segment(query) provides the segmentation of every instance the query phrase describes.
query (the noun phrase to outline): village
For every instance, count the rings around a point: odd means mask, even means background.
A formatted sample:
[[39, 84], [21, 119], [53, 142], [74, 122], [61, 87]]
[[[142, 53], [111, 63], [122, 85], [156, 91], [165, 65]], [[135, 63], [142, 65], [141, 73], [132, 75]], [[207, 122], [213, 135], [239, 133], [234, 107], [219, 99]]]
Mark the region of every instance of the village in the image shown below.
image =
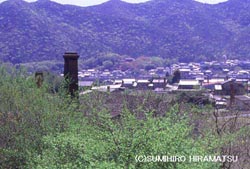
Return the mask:
[[81, 70], [78, 72], [79, 84], [81, 95], [92, 91], [111, 92], [119, 92], [127, 90], [132, 91], [150, 91], [163, 94], [174, 93], [179, 93], [183, 92], [190, 93], [200, 92], [210, 100], [217, 109], [226, 109], [234, 105], [235, 108], [242, 111], [249, 111], [250, 99], [248, 95], [249, 91], [250, 65], [250, 61], [229, 60], [224, 57], [223, 56], [221, 61], [217, 61], [194, 63], [195, 62], [187, 63], [175, 63], [168, 67], [157, 67], [148, 71], [141, 69], [139, 75], [134, 75], [132, 71], [128, 70], [127, 71], [115, 70], [111, 71], [107, 70], [102, 71], [95, 69]]

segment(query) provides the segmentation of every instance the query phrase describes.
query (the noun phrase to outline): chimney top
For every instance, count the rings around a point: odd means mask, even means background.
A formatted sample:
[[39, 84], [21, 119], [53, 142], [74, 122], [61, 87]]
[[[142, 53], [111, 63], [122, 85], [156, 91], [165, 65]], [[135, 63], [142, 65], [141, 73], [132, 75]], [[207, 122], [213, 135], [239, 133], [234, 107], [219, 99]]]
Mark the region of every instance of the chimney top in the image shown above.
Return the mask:
[[66, 53], [62, 56], [65, 58], [78, 59], [79, 57], [79, 55], [75, 52], [64, 52]]

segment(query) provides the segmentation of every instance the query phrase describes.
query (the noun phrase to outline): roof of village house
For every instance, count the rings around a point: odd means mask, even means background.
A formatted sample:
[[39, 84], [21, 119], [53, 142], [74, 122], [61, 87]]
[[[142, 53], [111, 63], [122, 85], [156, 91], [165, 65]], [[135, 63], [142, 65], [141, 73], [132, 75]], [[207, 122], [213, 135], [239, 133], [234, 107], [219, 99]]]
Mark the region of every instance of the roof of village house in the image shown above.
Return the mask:
[[123, 83], [126, 84], [132, 84], [137, 80], [133, 79], [123, 79]]
[[188, 68], [182, 68], [178, 70], [181, 72], [190, 72], [192, 70]]
[[236, 79], [236, 82], [248, 82], [249, 84], [249, 79]]
[[237, 73], [240, 74], [249, 74], [249, 72], [245, 70], [241, 70]]
[[152, 83], [162, 83], [167, 82], [167, 79], [153, 79]]
[[237, 80], [233, 79], [231, 79], [221, 82], [222, 85], [227, 83], [230, 82], [235, 82]]
[[206, 78], [202, 77], [196, 77], [196, 80], [201, 81], [202, 81]]
[[210, 70], [206, 70], [205, 73], [211, 73], [213, 71]]
[[200, 84], [198, 80], [180, 80], [179, 85], [194, 85], [192, 86], [196, 85], [200, 85]]
[[137, 83], [149, 83], [149, 80], [145, 80], [141, 79], [142, 80], [137, 80]]
[[225, 81], [225, 80], [221, 78], [217, 78], [215, 79], [210, 79], [208, 80], [206, 79], [205, 78], [204, 83], [209, 84], [220, 83]]
[[116, 80], [115, 79], [114, 84], [121, 84], [123, 80]]

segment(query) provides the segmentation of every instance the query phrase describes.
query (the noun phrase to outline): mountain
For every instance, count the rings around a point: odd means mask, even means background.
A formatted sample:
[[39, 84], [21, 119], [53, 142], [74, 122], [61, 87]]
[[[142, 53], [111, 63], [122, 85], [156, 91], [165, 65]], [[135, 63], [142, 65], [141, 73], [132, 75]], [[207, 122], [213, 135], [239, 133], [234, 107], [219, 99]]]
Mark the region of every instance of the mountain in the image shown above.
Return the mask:
[[83, 62], [93, 58], [97, 59], [102, 56], [107, 54], [111, 54], [122, 57], [135, 57], [146, 56], [150, 57], [155, 56], [169, 60], [182, 61], [194, 61], [218, 59], [225, 54], [230, 58], [239, 58], [250, 59], [250, 12], [250, 5], [249, 0], [230, 0], [226, 2], [215, 5], [204, 4], [191, 0], [152, 0], [145, 3], [136, 4], [132, 4], [117, 0], [111, 0], [100, 5], [88, 7], [81, 7], [70, 5], [63, 5], [47, 0], [39, 0], [36, 2], [30, 3], [20, 0], [9, 0], [0, 4], [0, 60], [4, 62], [21, 63], [47, 61], [61, 61], [64, 51], [77, 51], [80, 55]]

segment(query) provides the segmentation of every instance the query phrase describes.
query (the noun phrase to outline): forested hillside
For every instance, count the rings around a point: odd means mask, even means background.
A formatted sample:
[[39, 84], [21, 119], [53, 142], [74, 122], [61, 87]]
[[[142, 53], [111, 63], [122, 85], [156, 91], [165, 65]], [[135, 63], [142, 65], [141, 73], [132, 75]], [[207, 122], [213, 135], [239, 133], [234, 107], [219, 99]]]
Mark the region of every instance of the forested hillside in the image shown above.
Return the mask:
[[229, 58], [250, 58], [250, 30], [249, 26], [250, 18], [250, 6], [249, 0], [230, 0], [227, 2], [215, 5], [210, 5], [204, 4], [191, 0], [153, 0], [145, 3], [137, 4], [131, 4], [118, 0], [112, 0], [97, 6], [85, 7], [58, 4], [48, 0], [39, 0], [33, 3], [28, 3], [21, 0], [9, 0], [0, 4], [0, 60], [4, 62], [19, 63], [47, 61], [48, 60], [56, 62], [62, 60], [62, 56], [65, 51], [76, 51], [81, 55], [81, 59], [85, 61], [91, 58], [97, 58], [108, 54], [123, 57], [155, 56], [178, 61], [189, 61], [210, 60], [218, 58], [222, 55], [226, 54]]

